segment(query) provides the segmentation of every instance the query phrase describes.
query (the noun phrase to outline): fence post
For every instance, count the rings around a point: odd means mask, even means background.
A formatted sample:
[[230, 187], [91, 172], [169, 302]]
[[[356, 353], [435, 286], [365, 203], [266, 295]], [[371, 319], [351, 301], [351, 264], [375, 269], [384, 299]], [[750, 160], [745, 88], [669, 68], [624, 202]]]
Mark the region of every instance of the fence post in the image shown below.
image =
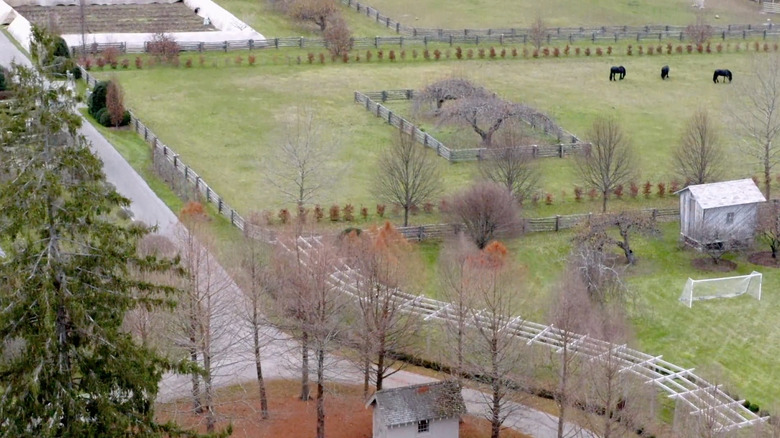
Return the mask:
[[230, 212], [230, 219], [231, 225], [235, 225], [234, 220], [235, 210], [231, 209]]
[[382, 102], [386, 102], [387, 100], [387, 92], [388, 91], [384, 90], [381, 92], [381, 96]]
[[226, 54], [228, 47], [228, 41], [224, 41], [223, 46], [224, 51]]
[[219, 198], [218, 201], [218, 211], [221, 215], [222, 211], [223, 202], [222, 198]]
[[424, 45], [427, 50], [428, 41], [428, 37], [426, 34], [423, 38]]
[[504, 43], [504, 35], [502, 34], [500, 34], [499, 38], [499, 42], [503, 47]]
[[184, 178], [186, 182], [188, 178], [188, 170], [189, 170], [188, 166], [185, 165], [184, 170]]
[[396, 23], [396, 32], [399, 33], [400, 33], [400, 23]]
[[173, 163], [174, 169], [177, 169], [178, 165], [178, 155], [175, 154], [173, 157]]
[[559, 231], [560, 227], [560, 220], [561, 216], [560, 215], [556, 215], [555, 218], [555, 222], [554, 231], [557, 232]]
[[537, 158], [538, 154], [538, 145], [533, 145], [532, 148], [532, 156], [533, 158]]
[[391, 125], [392, 125], [392, 120], [393, 112], [391, 111], [388, 112], [388, 116], [387, 123]]
[[683, 41], [684, 35], [683, 31], [682, 33], [681, 31], [679, 35], [679, 40], [682, 41]]
[[379, 37], [377, 36], [375, 36], [374, 41], [375, 48], [379, 49]]
[[199, 187], [200, 177], [198, 176], [196, 176], [195, 181], [195, 188], [196, 192], [198, 191]]
[[652, 221], [655, 222], [656, 222], [658, 211], [658, 210], [654, 208], [652, 211]]
[[249, 41], [249, 49], [250, 51], [253, 49], [254, 43], [253, 45], [253, 41], [251, 38]]
[[564, 158], [564, 148], [562, 143], [558, 145], [559, 151], [558, 150], [559, 158]]
[[210, 201], [210, 188], [207, 186], [206, 185], [206, 190], [205, 195], [206, 193], [206, 200], [208, 204]]

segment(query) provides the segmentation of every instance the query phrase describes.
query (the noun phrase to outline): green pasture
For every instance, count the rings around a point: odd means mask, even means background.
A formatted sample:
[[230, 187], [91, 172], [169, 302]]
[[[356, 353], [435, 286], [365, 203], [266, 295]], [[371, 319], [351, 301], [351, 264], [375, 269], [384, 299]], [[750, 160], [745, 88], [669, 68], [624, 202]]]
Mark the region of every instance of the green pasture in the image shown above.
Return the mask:
[[[393, 140], [396, 131], [353, 102], [353, 91], [407, 88], [419, 88], [435, 80], [455, 76], [466, 77], [515, 102], [526, 103], [555, 117], [563, 127], [583, 138], [597, 115], [614, 115], [621, 122], [636, 150], [638, 167], [636, 181], [670, 182], [670, 152], [676, 145], [685, 122], [699, 105], [710, 108], [717, 119], [723, 116], [733, 85], [711, 83], [711, 72], [716, 68], [729, 67], [738, 81], [747, 76], [751, 53], [634, 56], [570, 57], [538, 59], [407, 61], [359, 63], [286, 64], [277, 51], [261, 51], [263, 65], [236, 65], [231, 59], [242, 54], [209, 55], [202, 68], [196, 60], [192, 68], [159, 67], [112, 71], [125, 87], [127, 103], [141, 119], [241, 213], [288, 206], [264, 177], [264, 171], [273, 165], [275, 147], [285, 138], [285, 127], [295, 116], [297, 107], [311, 107], [322, 116], [324, 141], [336, 142], [335, 153], [330, 164], [339, 178], [315, 202], [372, 207], [378, 200], [370, 193], [378, 152]], [[573, 187], [577, 185], [572, 158], [539, 160], [542, 171], [541, 191], [554, 195], [552, 214], [594, 210], [592, 204], [573, 202]], [[445, 195], [465, 186], [476, 175], [476, 163], [448, 164], [441, 158], [438, 162], [446, 178]], [[753, 169], [735, 153], [727, 177], [751, 176]], [[626, 65], [628, 72], [625, 81], [608, 82], [608, 68], [616, 64]], [[671, 65], [671, 80], [660, 81], [660, 65]], [[723, 134], [728, 145], [735, 144], [723, 120]], [[654, 199], [655, 204], [667, 205], [669, 201]], [[109, 72], [96, 72], [98, 76], [109, 77]], [[472, 135], [475, 146], [479, 137]]]
[[[408, 26], [423, 28], [471, 29], [490, 28], [529, 27], [539, 15], [549, 27], [566, 27], [624, 25], [634, 26], [655, 24], [686, 25], [694, 21], [694, 12], [699, 10], [691, 7], [693, 0], [595, 0], [579, 1], [557, 0], [477, 0], [458, 2], [439, 0], [418, 1], [412, 0], [371, 0], [366, 2], [384, 14]], [[761, 7], [758, 3], [735, 0], [707, 0], [703, 12], [713, 24], [754, 24], [766, 21], [766, 16], [759, 14]]]
[[[258, 32], [267, 38], [276, 37], [302, 36], [307, 37], [321, 37], [318, 27], [312, 23], [295, 22], [273, 8], [268, 0], [219, 0], [219, 4], [238, 18], [248, 24]], [[344, 7], [342, 14], [354, 36], [379, 36], [396, 33]]]

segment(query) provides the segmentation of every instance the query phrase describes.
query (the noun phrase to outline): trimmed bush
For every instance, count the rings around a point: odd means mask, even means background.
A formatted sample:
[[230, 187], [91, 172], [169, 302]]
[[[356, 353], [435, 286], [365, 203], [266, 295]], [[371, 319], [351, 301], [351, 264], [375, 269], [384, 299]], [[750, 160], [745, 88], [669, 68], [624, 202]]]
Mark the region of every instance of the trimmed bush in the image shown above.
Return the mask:
[[360, 212], [360, 214], [364, 221], [366, 221], [368, 217], [368, 208], [366, 207], [361, 207]]
[[314, 206], [314, 215], [316, 222], [320, 222], [324, 217], [324, 211], [322, 207], [318, 204]]
[[88, 102], [88, 110], [89, 114], [93, 116], [97, 120], [99, 120], [97, 113], [102, 109], [105, 109], [106, 105], [106, 98], [108, 85], [108, 81], [98, 81], [94, 87], [89, 97]]
[[343, 217], [345, 221], [350, 222], [354, 221], [354, 207], [352, 204], [348, 204], [344, 206], [343, 211]]
[[329, 213], [330, 221], [335, 222], [339, 221], [340, 217], [340, 207], [337, 205], [332, 205], [330, 208]]
[[582, 201], [583, 193], [583, 188], [578, 186], [575, 186], [573, 192], [574, 192], [575, 200], [576, 202], [580, 202]]
[[660, 198], [664, 198], [666, 193], [666, 187], [665, 183], [662, 182], [657, 184], [657, 191], [658, 195]]
[[377, 204], [376, 208], [376, 212], [379, 217], [384, 217], [386, 206], [385, 204]]
[[630, 184], [629, 191], [630, 189], [629, 194], [631, 198], [635, 198], [637, 197], [639, 192], [639, 188], [636, 182], [632, 181]]
[[652, 184], [648, 181], [644, 184], [643, 189], [643, 195], [647, 198], [649, 198], [652, 192]]

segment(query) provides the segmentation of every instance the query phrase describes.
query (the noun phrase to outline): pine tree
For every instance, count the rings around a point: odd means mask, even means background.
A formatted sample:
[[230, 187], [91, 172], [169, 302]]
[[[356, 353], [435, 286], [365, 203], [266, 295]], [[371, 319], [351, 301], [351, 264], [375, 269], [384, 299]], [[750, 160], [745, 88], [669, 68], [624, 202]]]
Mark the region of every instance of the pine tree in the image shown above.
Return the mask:
[[151, 230], [143, 226], [118, 224], [110, 214], [130, 204], [106, 182], [101, 163], [89, 150], [87, 141], [77, 133], [81, 120], [73, 110], [74, 99], [65, 88], [46, 81], [38, 71], [15, 65], [10, 76], [15, 97], [6, 112], [0, 111], [0, 211], [0, 244], [8, 255], [0, 261], [0, 436], [72, 437], [159, 436], [174, 427], [155, 423], [153, 405], [162, 373], [173, 367], [168, 360], [134, 342], [130, 334], [120, 329], [125, 313], [133, 307], [170, 305], [171, 289], [138, 280], [131, 275], [129, 268], [151, 271], [168, 270], [174, 262], [136, 256], [136, 242]]

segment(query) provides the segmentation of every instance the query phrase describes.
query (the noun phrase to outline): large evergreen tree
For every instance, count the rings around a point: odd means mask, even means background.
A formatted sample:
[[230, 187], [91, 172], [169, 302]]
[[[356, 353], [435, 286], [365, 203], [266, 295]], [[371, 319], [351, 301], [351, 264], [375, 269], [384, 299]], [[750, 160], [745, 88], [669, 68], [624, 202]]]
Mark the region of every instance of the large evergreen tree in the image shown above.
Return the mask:
[[136, 256], [136, 242], [150, 230], [142, 226], [128, 226], [111, 219], [111, 213], [130, 203], [106, 182], [101, 163], [90, 151], [86, 140], [76, 132], [81, 120], [73, 110], [74, 100], [66, 89], [45, 80], [38, 71], [15, 65], [9, 77], [15, 96], [6, 111], [0, 111], [0, 209], [0, 243], [8, 257], [0, 259], [0, 437], [94, 437], [163, 435], [169, 427], [154, 423], [153, 405], [162, 373], [172, 366], [167, 360], [134, 342], [131, 336], [120, 328], [126, 312], [133, 307], [167, 305], [170, 289], [138, 280], [128, 268], [152, 271], [170, 268], [170, 262]]

